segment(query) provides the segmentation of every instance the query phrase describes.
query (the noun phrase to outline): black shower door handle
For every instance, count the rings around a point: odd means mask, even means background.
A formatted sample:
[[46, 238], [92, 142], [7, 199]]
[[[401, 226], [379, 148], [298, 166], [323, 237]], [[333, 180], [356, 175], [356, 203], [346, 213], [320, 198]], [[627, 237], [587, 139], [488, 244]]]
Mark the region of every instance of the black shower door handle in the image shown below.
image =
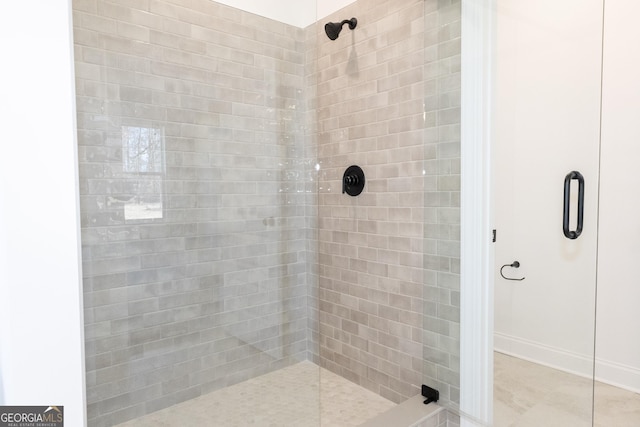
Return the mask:
[[[569, 239], [576, 239], [581, 235], [583, 228], [584, 206], [584, 176], [579, 172], [573, 171], [566, 175], [564, 182], [564, 198], [563, 221], [563, 231], [565, 236]], [[571, 180], [578, 179], [578, 206], [576, 230], [575, 231], [569, 230], [570, 214], [570, 206]]]

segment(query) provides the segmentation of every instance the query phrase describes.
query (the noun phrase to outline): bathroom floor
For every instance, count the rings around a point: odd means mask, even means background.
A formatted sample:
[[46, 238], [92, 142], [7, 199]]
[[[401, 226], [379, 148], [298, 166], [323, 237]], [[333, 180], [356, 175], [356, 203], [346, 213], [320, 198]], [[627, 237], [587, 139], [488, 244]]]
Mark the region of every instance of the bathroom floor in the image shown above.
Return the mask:
[[251, 426], [340, 427], [357, 426], [397, 405], [380, 396], [310, 362], [306, 361], [196, 398], [171, 407], [119, 425], [119, 427], [210, 426], [220, 427]]
[[[496, 352], [494, 356], [494, 427], [525, 427], [529, 426], [566, 427], [591, 426], [593, 393], [591, 380], [500, 353]], [[595, 391], [595, 412], [594, 427], [640, 427], [640, 395], [612, 386], [596, 382]]]

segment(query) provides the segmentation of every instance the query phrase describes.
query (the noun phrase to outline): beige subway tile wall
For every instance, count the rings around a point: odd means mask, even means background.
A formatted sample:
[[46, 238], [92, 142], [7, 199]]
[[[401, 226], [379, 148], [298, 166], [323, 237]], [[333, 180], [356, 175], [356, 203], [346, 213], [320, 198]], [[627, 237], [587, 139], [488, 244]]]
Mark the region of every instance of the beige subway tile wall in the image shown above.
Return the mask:
[[425, 221], [424, 338], [424, 382], [440, 391], [441, 401], [454, 410], [459, 406], [460, 394], [460, 186], [461, 59], [461, 0], [426, 1], [425, 62], [425, 111], [435, 113], [435, 118], [424, 125], [426, 150], [435, 150], [437, 161], [427, 163], [426, 174], [435, 176], [430, 188], [425, 191]]
[[[459, 399], [459, 317], [460, 63], [460, 3], [456, 1], [424, 1], [360, 0], [323, 20], [317, 27], [318, 155], [320, 168], [318, 198], [320, 363], [329, 369], [398, 403], [419, 393], [422, 382], [440, 389], [442, 400], [455, 407]], [[345, 169], [353, 163], [362, 167], [367, 177], [364, 192], [355, 198], [342, 193], [342, 177]], [[331, 42], [324, 34], [323, 23], [357, 17], [356, 30], [344, 28], [338, 39]]]

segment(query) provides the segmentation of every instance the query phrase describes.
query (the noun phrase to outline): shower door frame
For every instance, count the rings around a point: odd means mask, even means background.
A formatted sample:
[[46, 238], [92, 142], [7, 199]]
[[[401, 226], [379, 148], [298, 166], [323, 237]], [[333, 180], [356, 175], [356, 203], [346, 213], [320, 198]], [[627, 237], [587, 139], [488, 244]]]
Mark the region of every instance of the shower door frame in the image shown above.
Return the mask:
[[461, 130], [461, 245], [460, 286], [461, 292], [460, 347], [460, 400], [461, 426], [475, 424], [463, 415], [489, 426], [493, 420], [493, 338], [494, 284], [493, 280], [494, 250], [493, 242], [492, 159], [491, 149], [493, 72], [495, 39], [494, 32], [496, 9], [495, 0], [461, 0], [462, 17]]

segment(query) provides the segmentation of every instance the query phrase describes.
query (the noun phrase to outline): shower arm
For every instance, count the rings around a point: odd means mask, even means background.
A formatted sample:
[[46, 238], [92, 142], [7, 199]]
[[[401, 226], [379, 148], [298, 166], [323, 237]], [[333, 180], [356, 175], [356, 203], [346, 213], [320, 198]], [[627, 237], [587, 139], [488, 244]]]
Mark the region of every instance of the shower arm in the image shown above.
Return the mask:
[[353, 30], [354, 29], [356, 28], [357, 22], [356, 18], [351, 18], [353, 19], [347, 19], [343, 20], [340, 24], [341, 27], [345, 25], [343, 24], [349, 24], [349, 29]]

